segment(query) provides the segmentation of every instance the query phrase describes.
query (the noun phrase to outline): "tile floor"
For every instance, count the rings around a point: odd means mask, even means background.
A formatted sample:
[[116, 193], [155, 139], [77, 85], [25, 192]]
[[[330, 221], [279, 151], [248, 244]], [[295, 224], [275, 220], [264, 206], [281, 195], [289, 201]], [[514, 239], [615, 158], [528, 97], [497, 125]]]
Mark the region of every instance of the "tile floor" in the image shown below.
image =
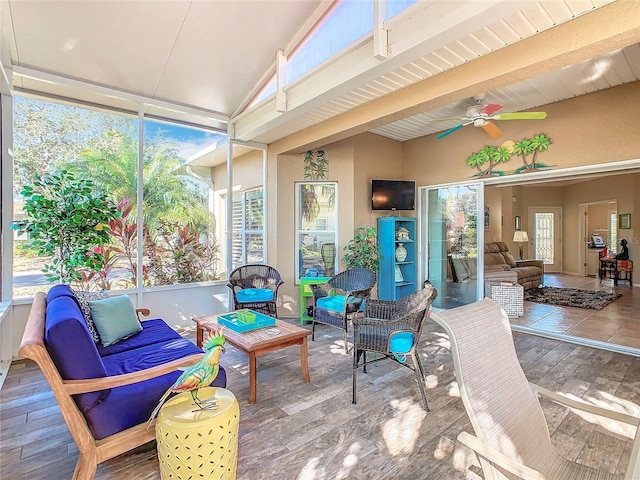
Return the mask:
[[619, 282], [618, 286], [614, 287], [613, 280], [606, 279], [601, 282], [596, 278], [575, 276], [560, 274], [545, 274], [545, 286], [568, 287], [595, 290], [615, 291], [623, 295], [600, 311], [535, 303], [524, 301], [524, 316], [517, 318], [511, 319], [512, 324], [528, 327], [542, 333], [563, 334], [640, 349], [640, 286], [631, 287], [628, 282]]

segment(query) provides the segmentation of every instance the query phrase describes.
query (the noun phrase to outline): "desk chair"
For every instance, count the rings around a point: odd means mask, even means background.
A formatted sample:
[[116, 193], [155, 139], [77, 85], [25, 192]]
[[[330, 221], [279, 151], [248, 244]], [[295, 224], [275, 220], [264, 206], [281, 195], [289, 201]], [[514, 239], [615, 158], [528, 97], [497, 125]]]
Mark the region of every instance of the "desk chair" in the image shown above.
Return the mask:
[[633, 286], [632, 281], [633, 261], [629, 260], [616, 260], [616, 269], [614, 279], [614, 285], [617, 286], [619, 280], [628, 281], [631, 287]]

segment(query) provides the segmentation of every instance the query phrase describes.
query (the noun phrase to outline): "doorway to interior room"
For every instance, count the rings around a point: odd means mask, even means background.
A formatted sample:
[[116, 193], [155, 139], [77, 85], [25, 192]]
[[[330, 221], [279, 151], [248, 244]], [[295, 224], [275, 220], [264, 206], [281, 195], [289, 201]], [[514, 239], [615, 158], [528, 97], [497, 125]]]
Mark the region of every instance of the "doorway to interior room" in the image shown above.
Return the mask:
[[599, 263], [599, 259], [605, 248], [607, 249], [606, 253], [613, 254], [617, 252], [617, 246], [618, 242], [617, 233], [617, 200], [602, 201], [583, 203], [579, 205], [580, 216], [579, 229], [581, 233], [582, 241], [580, 247], [580, 258], [579, 265], [584, 266], [583, 276], [594, 277], [598, 276]]

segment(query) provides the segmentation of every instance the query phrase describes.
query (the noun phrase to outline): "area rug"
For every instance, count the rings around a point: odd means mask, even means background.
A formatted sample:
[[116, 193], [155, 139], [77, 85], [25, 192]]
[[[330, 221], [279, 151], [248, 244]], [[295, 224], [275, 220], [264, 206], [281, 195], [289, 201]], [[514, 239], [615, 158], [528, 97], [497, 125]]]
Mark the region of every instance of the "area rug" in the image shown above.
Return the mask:
[[563, 306], [596, 310], [600, 310], [623, 295], [619, 293], [610, 293], [603, 291], [584, 290], [575, 288], [545, 287], [541, 287], [525, 291], [524, 299], [528, 301]]

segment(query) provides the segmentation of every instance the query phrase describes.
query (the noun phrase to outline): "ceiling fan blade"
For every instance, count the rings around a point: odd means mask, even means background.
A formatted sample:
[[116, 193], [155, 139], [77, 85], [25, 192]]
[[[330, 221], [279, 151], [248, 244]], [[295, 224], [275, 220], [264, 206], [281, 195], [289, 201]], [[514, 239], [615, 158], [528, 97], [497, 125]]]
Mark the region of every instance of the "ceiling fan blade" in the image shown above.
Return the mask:
[[490, 104], [486, 106], [478, 113], [482, 114], [491, 115], [495, 113], [497, 111], [503, 108], [503, 105], [497, 104]]
[[451, 117], [447, 118], [443, 118], [427, 119], [423, 119], [420, 121], [429, 122], [435, 122], [448, 121], [459, 120], [457, 121], [464, 120], [469, 120], [469, 118], [467, 117]]
[[489, 121], [483, 126], [481, 127], [493, 138], [497, 138], [502, 137], [503, 133], [493, 122]]
[[511, 120], [534, 119], [543, 119], [547, 117], [546, 112], [518, 112], [514, 113], [505, 113], [496, 115], [491, 119], [496, 120]]
[[436, 139], [440, 139], [445, 137], [458, 130], [465, 126], [465, 124], [460, 124], [442, 133], [436, 137]]

